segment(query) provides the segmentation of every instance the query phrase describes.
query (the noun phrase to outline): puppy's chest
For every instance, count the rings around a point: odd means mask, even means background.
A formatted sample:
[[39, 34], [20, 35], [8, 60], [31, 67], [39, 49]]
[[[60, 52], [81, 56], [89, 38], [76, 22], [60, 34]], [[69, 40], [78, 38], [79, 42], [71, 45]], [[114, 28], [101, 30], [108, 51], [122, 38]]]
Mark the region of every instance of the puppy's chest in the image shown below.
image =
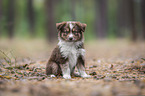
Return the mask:
[[66, 45], [68, 44], [64, 45], [66, 44], [60, 46], [60, 51], [63, 57], [68, 58], [69, 62], [71, 68], [75, 66], [77, 62], [77, 60], [79, 56], [84, 56], [85, 54], [85, 50], [82, 48], [76, 48], [78, 47], [74, 44], [75, 45], [71, 44], [73, 45]]

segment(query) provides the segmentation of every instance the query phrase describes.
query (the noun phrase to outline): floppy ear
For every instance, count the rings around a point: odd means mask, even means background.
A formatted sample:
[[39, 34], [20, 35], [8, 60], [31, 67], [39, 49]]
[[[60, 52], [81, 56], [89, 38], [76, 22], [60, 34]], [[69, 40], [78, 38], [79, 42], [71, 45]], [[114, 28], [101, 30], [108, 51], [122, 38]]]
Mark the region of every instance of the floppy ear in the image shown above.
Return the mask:
[[56, 23], [56, 27], [58, 31], [60, 30], [65, 23], [66, 22], [62, 22], [60, 23]]
[[85, 23], [81, 23], [82, 31], [84, 32], [86, 28], [87, 25]]
[[84, 23], [79, 23], [81, 22], [77, 23], [77, 25], [79, 25], [83, 32], [84, 32], [87, 25]]

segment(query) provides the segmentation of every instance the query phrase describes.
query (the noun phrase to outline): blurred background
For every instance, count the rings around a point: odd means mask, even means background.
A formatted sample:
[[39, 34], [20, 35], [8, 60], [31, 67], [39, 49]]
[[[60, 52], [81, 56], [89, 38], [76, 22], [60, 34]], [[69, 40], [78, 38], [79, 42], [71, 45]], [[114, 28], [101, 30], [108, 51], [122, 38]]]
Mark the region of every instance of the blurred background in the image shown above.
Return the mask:
[[[0, 96], [69, 96], [116, 96], [120, 95], [135, 96], [145, 96], [145, 74], [145, 0], [0, 0]], [[45, 75], [45, 67], [47, 62], [50, 57], [53, 50], [56, 45], [57, 41], [57, 32], [55, 24], [64, 21], [79, 21], [88, 25], [85, 32], [85, 40], [86, 57], [85, 55], [86, 66], [85, 66], [87, 74], [91, 74], [93, 78], [89, 79], [79, 78], [74, 78], [71, 80], [64, 80], [60, 78], [56, 79], [57, 78], [52, 79]]]
[[145, 0], [0, 0], [0, 38], [11, 38], [9, 39], [16, 38], [43, 38], [50, 42], [54, 40], [57, 40], [57, 34], [55, 26], [55, 23], [65, 21], [72, 21], [70, 20], [79, 21], [87, 24], [87, 26], [85, 34], [85, 40], [104, 39], [126, 38], [133, 41], [140, 40], [145, 40]]

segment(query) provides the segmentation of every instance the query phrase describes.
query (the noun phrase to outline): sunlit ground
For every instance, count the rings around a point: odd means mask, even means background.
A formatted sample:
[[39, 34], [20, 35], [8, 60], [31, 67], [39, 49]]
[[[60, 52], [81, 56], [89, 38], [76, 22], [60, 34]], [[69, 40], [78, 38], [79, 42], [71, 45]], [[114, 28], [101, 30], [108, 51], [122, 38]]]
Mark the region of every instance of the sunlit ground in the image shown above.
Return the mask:
[[1, 39], [0, 42], [0, 92], [1, 96], [54, 96], [58, 95], [65, 96], [98, 96], [103, 95], [107, 96], [116, 95], [145, 95], [145, 42], [141, 41], [133, 42], [124, 39], [106, 40], [100, 40], [85, 42], [86, 56], [86, 72], [92, 76], [92, 78], [84, 79], [79, 77], [75, 77], [69, 80], [62, 79], [61, 77], [57, 78], [51, 78], [45, 75], [45, 66], [49, 58], [54, 47], [56, 46], [57, 42], [52, 44], [48, 43], [42, 39], [33, 39], [27, 40], [17, 39], [11, 40], [5, 39]]

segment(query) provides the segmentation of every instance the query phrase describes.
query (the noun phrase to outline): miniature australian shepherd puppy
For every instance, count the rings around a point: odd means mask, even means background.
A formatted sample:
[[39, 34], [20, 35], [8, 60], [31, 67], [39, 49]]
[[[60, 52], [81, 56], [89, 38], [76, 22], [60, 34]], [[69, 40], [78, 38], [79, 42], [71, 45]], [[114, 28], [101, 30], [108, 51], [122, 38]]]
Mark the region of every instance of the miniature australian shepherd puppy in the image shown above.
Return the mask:
[[[66, 22], [56, 23], [56, 27], [58, 32], [58, 36], [59, 42], [55, 49], [54, 49], [50, 58], [46, 66], [46, 73], [47, 75], [56, 76], [61, 75], [66, 79], [71, 79], [71, 76], [80, 76], [84, 78], [92, 77], [91, 76], [86, 74], [85, 69], [85, 62], [84, 57], [85, 53], [84, 44], [84, 34], [83, 36], [86, 26], [86, 24], [74, 21], [68, 21]], [[76, 66], [78, 70], [78, 73], [75, 73], [74, 70]]]

